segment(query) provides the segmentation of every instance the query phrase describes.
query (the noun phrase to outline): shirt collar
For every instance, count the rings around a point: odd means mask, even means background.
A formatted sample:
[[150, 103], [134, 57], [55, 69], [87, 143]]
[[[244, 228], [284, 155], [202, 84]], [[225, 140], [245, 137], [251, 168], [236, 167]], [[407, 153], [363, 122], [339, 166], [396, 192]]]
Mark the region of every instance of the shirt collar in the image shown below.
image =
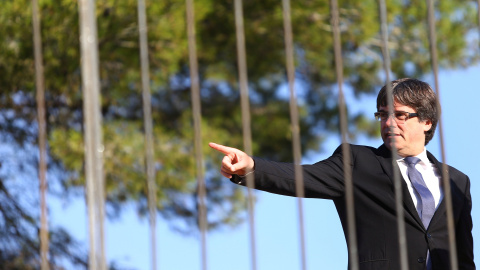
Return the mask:
[[420, 154], [415, 157], [417, 157], [425, 164], [429, 164], [430, 162], [427, 156], [427, 152], [425, 147], [424, 150]]

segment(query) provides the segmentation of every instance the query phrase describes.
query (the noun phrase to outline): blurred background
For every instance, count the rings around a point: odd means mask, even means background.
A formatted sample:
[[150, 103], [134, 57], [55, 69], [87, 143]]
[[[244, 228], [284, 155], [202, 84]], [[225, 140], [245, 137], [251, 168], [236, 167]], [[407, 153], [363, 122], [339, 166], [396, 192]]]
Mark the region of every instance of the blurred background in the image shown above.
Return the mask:
[[[104, 0], [96, 2], [98, 39], [106, 210], [105, 239], [107, 261], [110, 269], [151, 269], [145, 151], [137, 0]], [[185, 5], [184, 0], [146, 1], [154, 142], [155, 181], [157, 186], [157, 261], [159, 269], [201, 269], [201, 249], [198, 221], [193, 122]], [[79, 2], [72, 0], [39, 0], [44, 69], [47, 135], [48, 226], [50, 243], [49, 256], [52, 269], [88, 269], [88, 219], [85, 197], [84, 117], [79, 26]], [[36, 91], [31, 1], [2, 1], [0, 12], [0, 264], [2, 269], [40, 269], [39, 157]], [[200, 82], [202, 139], [208, 210], [207, 259], [209, 269], [249, 269], [251, 265], [246, 189], [232, 184], [218, 172], [222, 156], [207, 147], [211, 141], [243, 149], [243, 141], [233, 0], [196, 0], [195, 5], [195, 23]], [[480, 150], [476, 134], [480, 133], [479, 120], [475, 117], [480, 97], [478, 83], [480, 72], [480, 31], [477, 1], [444, 0], [435, 2], [435, 17], [440, 74], [439, 88], [442, 111], [446, 162], [470, 176], [473, 203], [474, 241], [480, 240], [480, 233], [476, 225], [480, 217], [478, 198], [480, 192], [478, 162], [475, 157]], [[304, 0], [291, 2], [295, 61], [296, 88], [300, 115], [301, 146], [304, 164], [327, 158], [340, 143], [338, 96], [329, 1], [321, 0]], [[252, 126], [253, 155], [279, 161], [293, 162], [288, 87], [285, 65], [284, 33], [281, 1], [245, 1], [243, 5]], [[377, 1], [339, 0], [339, 6], [345, 92], [348, 112], [348, 138], [351, 143], [380, 146], [379, 126], [373, 117], [376, 95], [385, 80], [381, 47], [379, 10]], [[301, 269], [297, 199], [256, 191], [257, 269]], [[426, 1], [391, 0], [387, 2], [389, 45], [393, 78], [415, 77], [434, 85], [428, 39]], [[333, 202], [304, 198], [307, 267], [315, 269], [346, 269], [347, 255], [345, 240]], [[426, 148], [441, 160], [439, 133]], [[475, 255], [478, 266], [480, 254], [477, 248]]]

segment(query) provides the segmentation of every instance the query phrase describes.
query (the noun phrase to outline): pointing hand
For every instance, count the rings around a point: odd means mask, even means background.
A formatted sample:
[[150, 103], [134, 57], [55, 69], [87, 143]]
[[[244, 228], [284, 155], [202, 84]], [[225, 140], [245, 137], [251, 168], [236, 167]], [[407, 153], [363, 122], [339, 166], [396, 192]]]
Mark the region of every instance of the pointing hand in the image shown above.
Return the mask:
[[240, 150], [222, 145], [214, 143], [209, 143], [210, 147], [226, 155], [224, 156], [222, 162], [221, 171], [222, 175], [228, 178], [232, 178], [232, 175], [236, 174], [241, 176], [246, 174], [254, 169], [254, 160], [248, 155], [244, 152]]

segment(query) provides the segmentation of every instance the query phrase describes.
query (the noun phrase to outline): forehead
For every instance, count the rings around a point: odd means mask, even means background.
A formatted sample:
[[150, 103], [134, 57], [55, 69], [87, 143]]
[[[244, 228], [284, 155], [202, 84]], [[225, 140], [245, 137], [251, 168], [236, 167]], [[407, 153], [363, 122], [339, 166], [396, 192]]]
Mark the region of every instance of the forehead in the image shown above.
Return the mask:
[[[394, 102], [394, 106], [393, 110], [396, 111], [414, 112], [417, 112], [412, 107], [402, 104], [398, 102]], [[379, 111], [387, 111], [389, 110], [389, 106], [380, 106], [379, 109]]]

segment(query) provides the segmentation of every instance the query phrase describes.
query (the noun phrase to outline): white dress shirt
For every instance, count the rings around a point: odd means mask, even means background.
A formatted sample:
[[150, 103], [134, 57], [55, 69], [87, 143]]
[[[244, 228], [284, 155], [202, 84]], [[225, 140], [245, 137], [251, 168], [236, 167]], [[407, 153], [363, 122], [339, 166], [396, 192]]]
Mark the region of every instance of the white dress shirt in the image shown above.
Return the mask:
[[[421, 153], [415, 157], [419, 158], [421, 161], [416, 164], [415, 167], [421, 174], [426, 185], [432, 194], [435, 201], [435, 205], [436, 209], [443, 198], [443, 193], [441, 181], [441, 177], [440, 170], [433, 165], [429, 160], [426, 153], [426, 149]], [[417, 207], [420, 196], [414, 189], [410, 180], [407, 174], [407, 166], [405, 161], [404, 162], [403, 158], [397, 160], [399, 167], [401, 173], [407, 185], [410, 194], [414, 204], [418, 211]]]

